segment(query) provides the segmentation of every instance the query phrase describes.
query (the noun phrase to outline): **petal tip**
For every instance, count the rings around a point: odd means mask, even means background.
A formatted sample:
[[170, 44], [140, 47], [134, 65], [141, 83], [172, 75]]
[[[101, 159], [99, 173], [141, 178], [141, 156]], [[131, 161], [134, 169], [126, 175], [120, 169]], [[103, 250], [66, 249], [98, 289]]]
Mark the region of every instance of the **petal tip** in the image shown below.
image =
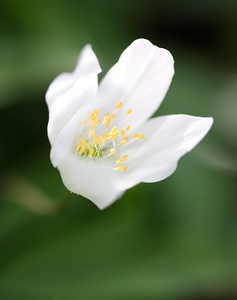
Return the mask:
[[88, 44], [84, 46], [79, 55], [76, 66], [74, 70], [74, 73], [77, 74], [78, 72], [81, 73], [83, 71], [87, 73], [95, 73], [99, 74], [102, 70], [100, 66], [99, 62], [90, 44]]
[[205, 134], [209, 133], [208, 132], [211, 128], [214, 122], [214, 118], [212, 117], [206, 117], [202, 118], [202, 119], [204, 127], [204, 129], [206, 132]]

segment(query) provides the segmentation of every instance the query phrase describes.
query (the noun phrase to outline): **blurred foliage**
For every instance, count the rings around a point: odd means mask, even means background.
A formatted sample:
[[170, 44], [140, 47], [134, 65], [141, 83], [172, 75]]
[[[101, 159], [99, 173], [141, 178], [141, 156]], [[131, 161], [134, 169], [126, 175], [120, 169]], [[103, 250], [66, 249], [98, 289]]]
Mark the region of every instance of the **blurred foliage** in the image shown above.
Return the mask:
[[[115, 299], [237, 299], [237, 228], [236, 175], [237, 167], [236, 142], [237, 84], [236, 69], [237, 1], [224, 1], [151, 0], [143, 1], [76, 0], [50, 1], [9, 0], [1, 2], [0, 13], [0, 137], [1, 141], [0, 158], [1, 178], [0, 227], [0, 299], [14, 300]], [[104, 71], [108, 70], [131, 41], [139, 37], [149, 38], [154, 44], [171, 50], [176, 62], [176, 73], [169, 92], [157, 115], [180, 113], [215, 117], [215, 124], [209, 135], [196, 149], [181, 160], [177, 172], [166, 180], [155, 184], [141, 184], [127, 192], [122, 199], [104, 211], [99, 211], [89, 200], [72, 194], [69, 204], [57, 214], [55, 208], [66, 193], [57, 170], [52, 167], [49, 158], [50, 148], [46, 133], [47, 119], [47, 109], [44, 98], [48, 85], [54, 77], [63, 71], [71, 71], [82, 46], [91, 42], [99, 58]]]

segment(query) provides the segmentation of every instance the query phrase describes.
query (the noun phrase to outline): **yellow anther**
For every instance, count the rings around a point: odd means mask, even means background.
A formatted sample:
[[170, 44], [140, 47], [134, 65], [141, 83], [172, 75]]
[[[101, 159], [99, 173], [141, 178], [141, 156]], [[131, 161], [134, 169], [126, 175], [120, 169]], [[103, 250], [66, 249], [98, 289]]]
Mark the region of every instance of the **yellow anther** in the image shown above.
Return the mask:
[[122, 160], [125, 161], [127, 161], [128, 157], [128, 155], [124, 155], [126, 156], [123, 156]]
[[129, 168], [126, 166], [118, 166], [117, 169], [119, 171], [125, 171]]
[[123, 145], [127, 143], [128, 136], [125, 136], [120, 142], [121, 145]]
[[103, 123], [102, 122], [102, 118], [100, 118], [97, 120], [97, 124]]
[[95, 120], [97, 117], [99, 113], [99, 112], [96, 108], [90, 116], [90, 119], [93, 120]]
[[129, 131], [130, 130], [130, 126], [127, 126], [126, 129], [126, 131]]
[[114, 139], [119, 133], [119, 132], [116, 126], [114, 127], [110, 130], [110, 135], [112, 139], [113, 141]]
[[132, 110], [133, 109], [129, 109], [126, 113], [126, 115], [127, 115], [131, 114]]
[[145, 135], [140, 135], [139, 133], [135, 133], [134, 136], [134, 138], [143, 139], [145, 138]]
[[93, 156], [95, 151], [95, 149], [91, 148], [89, 151], [89, 156]]
[[122, 164], [123, 161], [121, 160], [117, 160], [116, 163], [118, 166]]
[[105, 123], [111, 120], [111, 118], [109, 114], [108, 114], [104, 117], [103, 122], [104, 123]]
[[104, 145], [105, 141], [103, 137], [101, 136], [94, 136], [93, 140], [94, 144]]
[[121, 132], [122, 137], [123, 136], [125, 135], [125, 131], [123, 129]]
[[112, 134], [117, 131], [117, 128], [115, 127], [113, 127], [110, 132]]
[[111, 118], [113, 121], [116, 117], [116, 114], [114, 112], [111, 116]]
[[139, 133], [135, 133], [134, 136], [134, 138], [138, 138], [139, 137]]
[[80, 152], [79, 151], [81, 147], [81, 145], [79, 143], [76, 147], [76, 152]]
[[79, 138], [78, 141], [79, 144], [84, 145], [86, 144], [86, 140], [83, 138]]
[[117, 110], [121, 108], [123, 104], [124, 103], [120, 102], [116, 105], [115, 109]]
[[97, 124], [96, 120], [92, 120], [90, 125], [90, 129], [93, 130], [94, 130], [94, 129]]
[[108, 138], [110, 137], [109, 133], [106, 133], [103, 138], [104, 138], [104, 140], [110, 139]]
[[80, 154], [82, 155], [85, 151], [85, 147], [81, 147], [79, 151]]

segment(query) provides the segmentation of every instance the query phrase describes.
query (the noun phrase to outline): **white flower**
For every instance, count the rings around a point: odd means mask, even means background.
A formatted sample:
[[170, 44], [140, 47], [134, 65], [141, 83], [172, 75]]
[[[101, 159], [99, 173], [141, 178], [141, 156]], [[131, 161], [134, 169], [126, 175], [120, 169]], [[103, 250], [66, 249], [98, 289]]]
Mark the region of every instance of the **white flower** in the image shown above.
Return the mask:
[[53, 165], [59, 169], [63, 181], [68, 190], [81, 195], [91, 200], [101, 209], [105, 208], [121, 196], [125, 191], [141, 182], [156, 182], [164, 179], [172, 174], [176, 169], [178, 160], [195, 146], [208, 132], [213, 122], [213, 118], [204, 118], [185, 115], [172, 115], [149, 119], [160, 105], [168, 89], [174, 73], [173, 58], [169, 51], [155, 46], [145, 39], [138, 39], [133, 42], [122, 54], [118, 62], [111, 68], [98, 87], [98, 75], [101, 71], [98, 61], [90, 45], [85, 46], [81, 53], [75, 70], [71, 73], [64, 73], [57, 77], [50, 85], [46, 95], [49, 112], [48, 134], [51, 145], [51, 160]]

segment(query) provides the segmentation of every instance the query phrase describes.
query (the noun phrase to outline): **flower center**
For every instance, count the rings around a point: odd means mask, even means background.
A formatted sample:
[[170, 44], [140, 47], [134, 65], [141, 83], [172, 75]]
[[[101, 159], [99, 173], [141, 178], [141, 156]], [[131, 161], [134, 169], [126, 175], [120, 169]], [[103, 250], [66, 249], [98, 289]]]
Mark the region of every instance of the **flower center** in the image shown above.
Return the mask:
[[[119, 102], [116, 106], [112, 114], [108, 113], [102, 118], [99, 117], [99, 110], [95, 109], [92, 113], [89, 113], [87, 117], [80, 125], [82, 129], [82, 133], [81, 137], [77, 139], [75, 152], [76, 156], [81, 158], [93, 160], [101, 160], [110, 157], [112, 160], [112, 169], [119, 171], [125, 171], [129, 168], [125, 165], [128, 159], [128, 155], [120, 156], [121, 149], [130, 142], [135, 139], [142, 139], [146, 137], [138, 133], [133, 134], [133, 136], [129, 136], [130, 126], [131, 125], [127, 125], [126, 128], [117, 128], [117, 126], [111, 126], [115, 121], [116, 117], [116, 113], [122, 108], [123, 103]], [[132, 113], [132, 109], [130, 109], [126, 112], [126, 116], [128, 116]]]

